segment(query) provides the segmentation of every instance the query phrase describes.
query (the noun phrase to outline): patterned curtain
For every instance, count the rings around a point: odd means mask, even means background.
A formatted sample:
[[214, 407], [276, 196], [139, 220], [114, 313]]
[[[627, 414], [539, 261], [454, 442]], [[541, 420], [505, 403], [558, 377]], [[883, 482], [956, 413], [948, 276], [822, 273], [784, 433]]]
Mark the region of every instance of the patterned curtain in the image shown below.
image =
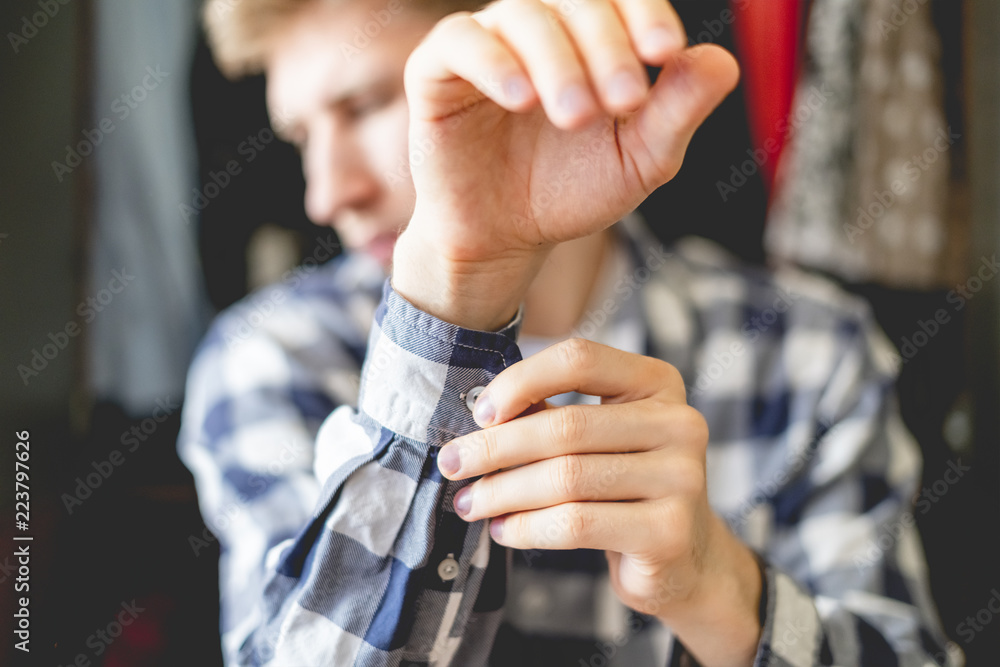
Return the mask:
[[897, 288], [924, 289], [944, 286], [961, 276], [961, 242], [964, 237], [964, 219], [949, 213], [949, 162], [952, 145], [958, 140], [944, 118], [939, 38], [932, 24], [930, 3], [926, 0], [815, 0], [807, 28], [805, 63], [790, 118], [793, 135], [779, 170], [778, 189], [768, 219], [765, 241], [770, 256], [828, 272], [854, 283], [871, 282]]

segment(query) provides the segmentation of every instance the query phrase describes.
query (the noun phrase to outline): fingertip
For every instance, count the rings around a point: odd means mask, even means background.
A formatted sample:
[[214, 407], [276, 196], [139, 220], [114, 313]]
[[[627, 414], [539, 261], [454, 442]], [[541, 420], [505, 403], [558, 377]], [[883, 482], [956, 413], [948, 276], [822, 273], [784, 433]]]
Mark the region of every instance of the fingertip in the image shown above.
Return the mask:
[[645, 32], [639, 41], [638, 46], [643, 58], [647, 63], [655, 65], [662, 64], [672, 55], [687, 47], [687, 38], [682, 30], [661, 25], [653, 27]]
[[608, 81], [606, 88], [607, 105], [612, 108], [607, 109], [613, 113], [624, 113], [632, 111], [640, 106], [648, 93], [649, 84], [647, 79], [639, 76], [634, 72], [627, 70], [621, 70]]
[[519, 71], [518, 72], [501, 77], [501, 84], [498, 95], [492, 95], [494, 101], [510, 112], [521, 113], [529, 111], [536, 106], [538, 99], [537, 93], [529, 78]]
[[533, 99], [534, 93], [532, 86], [526, 77], [520, 74], [516, 74], [507, 77], [503, 84], [502, 90], [505, 97], [510, 104], [519, 107], [525, 105]]
[[461, 467], [461, 455], [458, 445], [446, 445], [438, 452], [437, 461], [438, 467], [441, 472], [446, 478], [450, 479], [457, 474]]
[[577, 83], [567, 87], [559, 93], [547, 115], [553, 124], [563, 130], [571, 131], [579, 129], [591, 122], [600, 109], [588, 86], [582, 83]]
[[737, 87], [741, 73], [738, 62], [733, 54], [724, 48], [714, 44], [701, 44], [686, 50], [683, 55], [687, 65], [692, 65], [699, 60], [699, 66], [704, 68], [709, 75], [709, 79], [716, 82], [727, 94]]
[[481, 428], [486, 428], [494, 423], [496, 416], [496, 408], [491, 395], [486, 390], [476, 400], [473, 411], [474, 419]]
[[503, 532], [506, 516], [500, 516], [490, 520], [490, 533], [493, 539], [499, 543], [501, 543], [503, 536]]

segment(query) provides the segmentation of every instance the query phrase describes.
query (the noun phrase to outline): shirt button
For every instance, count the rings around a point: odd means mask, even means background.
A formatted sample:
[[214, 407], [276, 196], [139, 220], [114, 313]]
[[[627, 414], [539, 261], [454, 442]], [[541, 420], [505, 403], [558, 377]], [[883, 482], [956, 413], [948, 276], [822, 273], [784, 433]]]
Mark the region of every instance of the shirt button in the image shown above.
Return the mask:
[[470, 412], [473, 411], [476, 400], [485, 389], [483, 386], [478, 386], [469, 390], [465, 395], [465, 402]]
[[458, 574], [458, 562], [453, 558], [453, 554], [449, 553], [447, 558], [441, 561], [438, 566], [437, 571], [442, 581], [450, 581], [456, 578]]

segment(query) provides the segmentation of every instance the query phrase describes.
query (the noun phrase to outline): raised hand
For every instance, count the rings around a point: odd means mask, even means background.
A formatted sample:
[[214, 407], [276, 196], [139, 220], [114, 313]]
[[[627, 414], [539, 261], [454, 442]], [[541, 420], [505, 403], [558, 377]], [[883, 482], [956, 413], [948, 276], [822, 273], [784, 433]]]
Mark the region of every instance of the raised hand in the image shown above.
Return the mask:
[[[672, 6], [660, 0], [499, 0], [478, 12], [453, 14], [440, 21], [408, 59], [404, 81], [410, 112], [411, 168], [417, 195], [414, 217], [397, 244], [393, 283], [403, 295], [435, 314], [460, 324], [482, 328], [508, 320], [552, 245], [592, 234], [613, 224], [677, 172], [694, 130], [733, 87], [739, 74], [734, 59], [715, 45], [684, 49], [686, 38]], [[643, 65], [663, 66], [662, 73], [650, 88]]]

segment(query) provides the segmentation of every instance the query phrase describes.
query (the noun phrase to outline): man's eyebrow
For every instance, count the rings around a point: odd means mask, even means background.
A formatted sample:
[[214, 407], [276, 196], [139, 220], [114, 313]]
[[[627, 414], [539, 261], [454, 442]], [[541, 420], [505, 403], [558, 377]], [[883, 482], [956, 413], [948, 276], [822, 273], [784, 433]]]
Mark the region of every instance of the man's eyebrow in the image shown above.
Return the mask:
[[[329, 93], [322, 98], [321, 106], [325, 108], [334, 108], [344, 106], [354, 99], [374, 92], [378, 93], [402, 85], [402, 77], [386, 74], [381, 74], [373, 77], [364, 79], [341, 90]], [[274, 109], [268, 107], [269, 114], [273, 130], [283, 140], [293, 142], [296, 133], [300, 128], [299, 117], [284, 107]]]
[[397, 84], [397, 78], [401, 82], [401, 77], [393, 76], [386, 74], [379, 74], [346, 87], [334, 95], [329, 95], [323, 102], [324, 106], [333, 107], [342, 106], [355, 98], [364, 96], [373, 92], [380, 92], [393, 87]]

